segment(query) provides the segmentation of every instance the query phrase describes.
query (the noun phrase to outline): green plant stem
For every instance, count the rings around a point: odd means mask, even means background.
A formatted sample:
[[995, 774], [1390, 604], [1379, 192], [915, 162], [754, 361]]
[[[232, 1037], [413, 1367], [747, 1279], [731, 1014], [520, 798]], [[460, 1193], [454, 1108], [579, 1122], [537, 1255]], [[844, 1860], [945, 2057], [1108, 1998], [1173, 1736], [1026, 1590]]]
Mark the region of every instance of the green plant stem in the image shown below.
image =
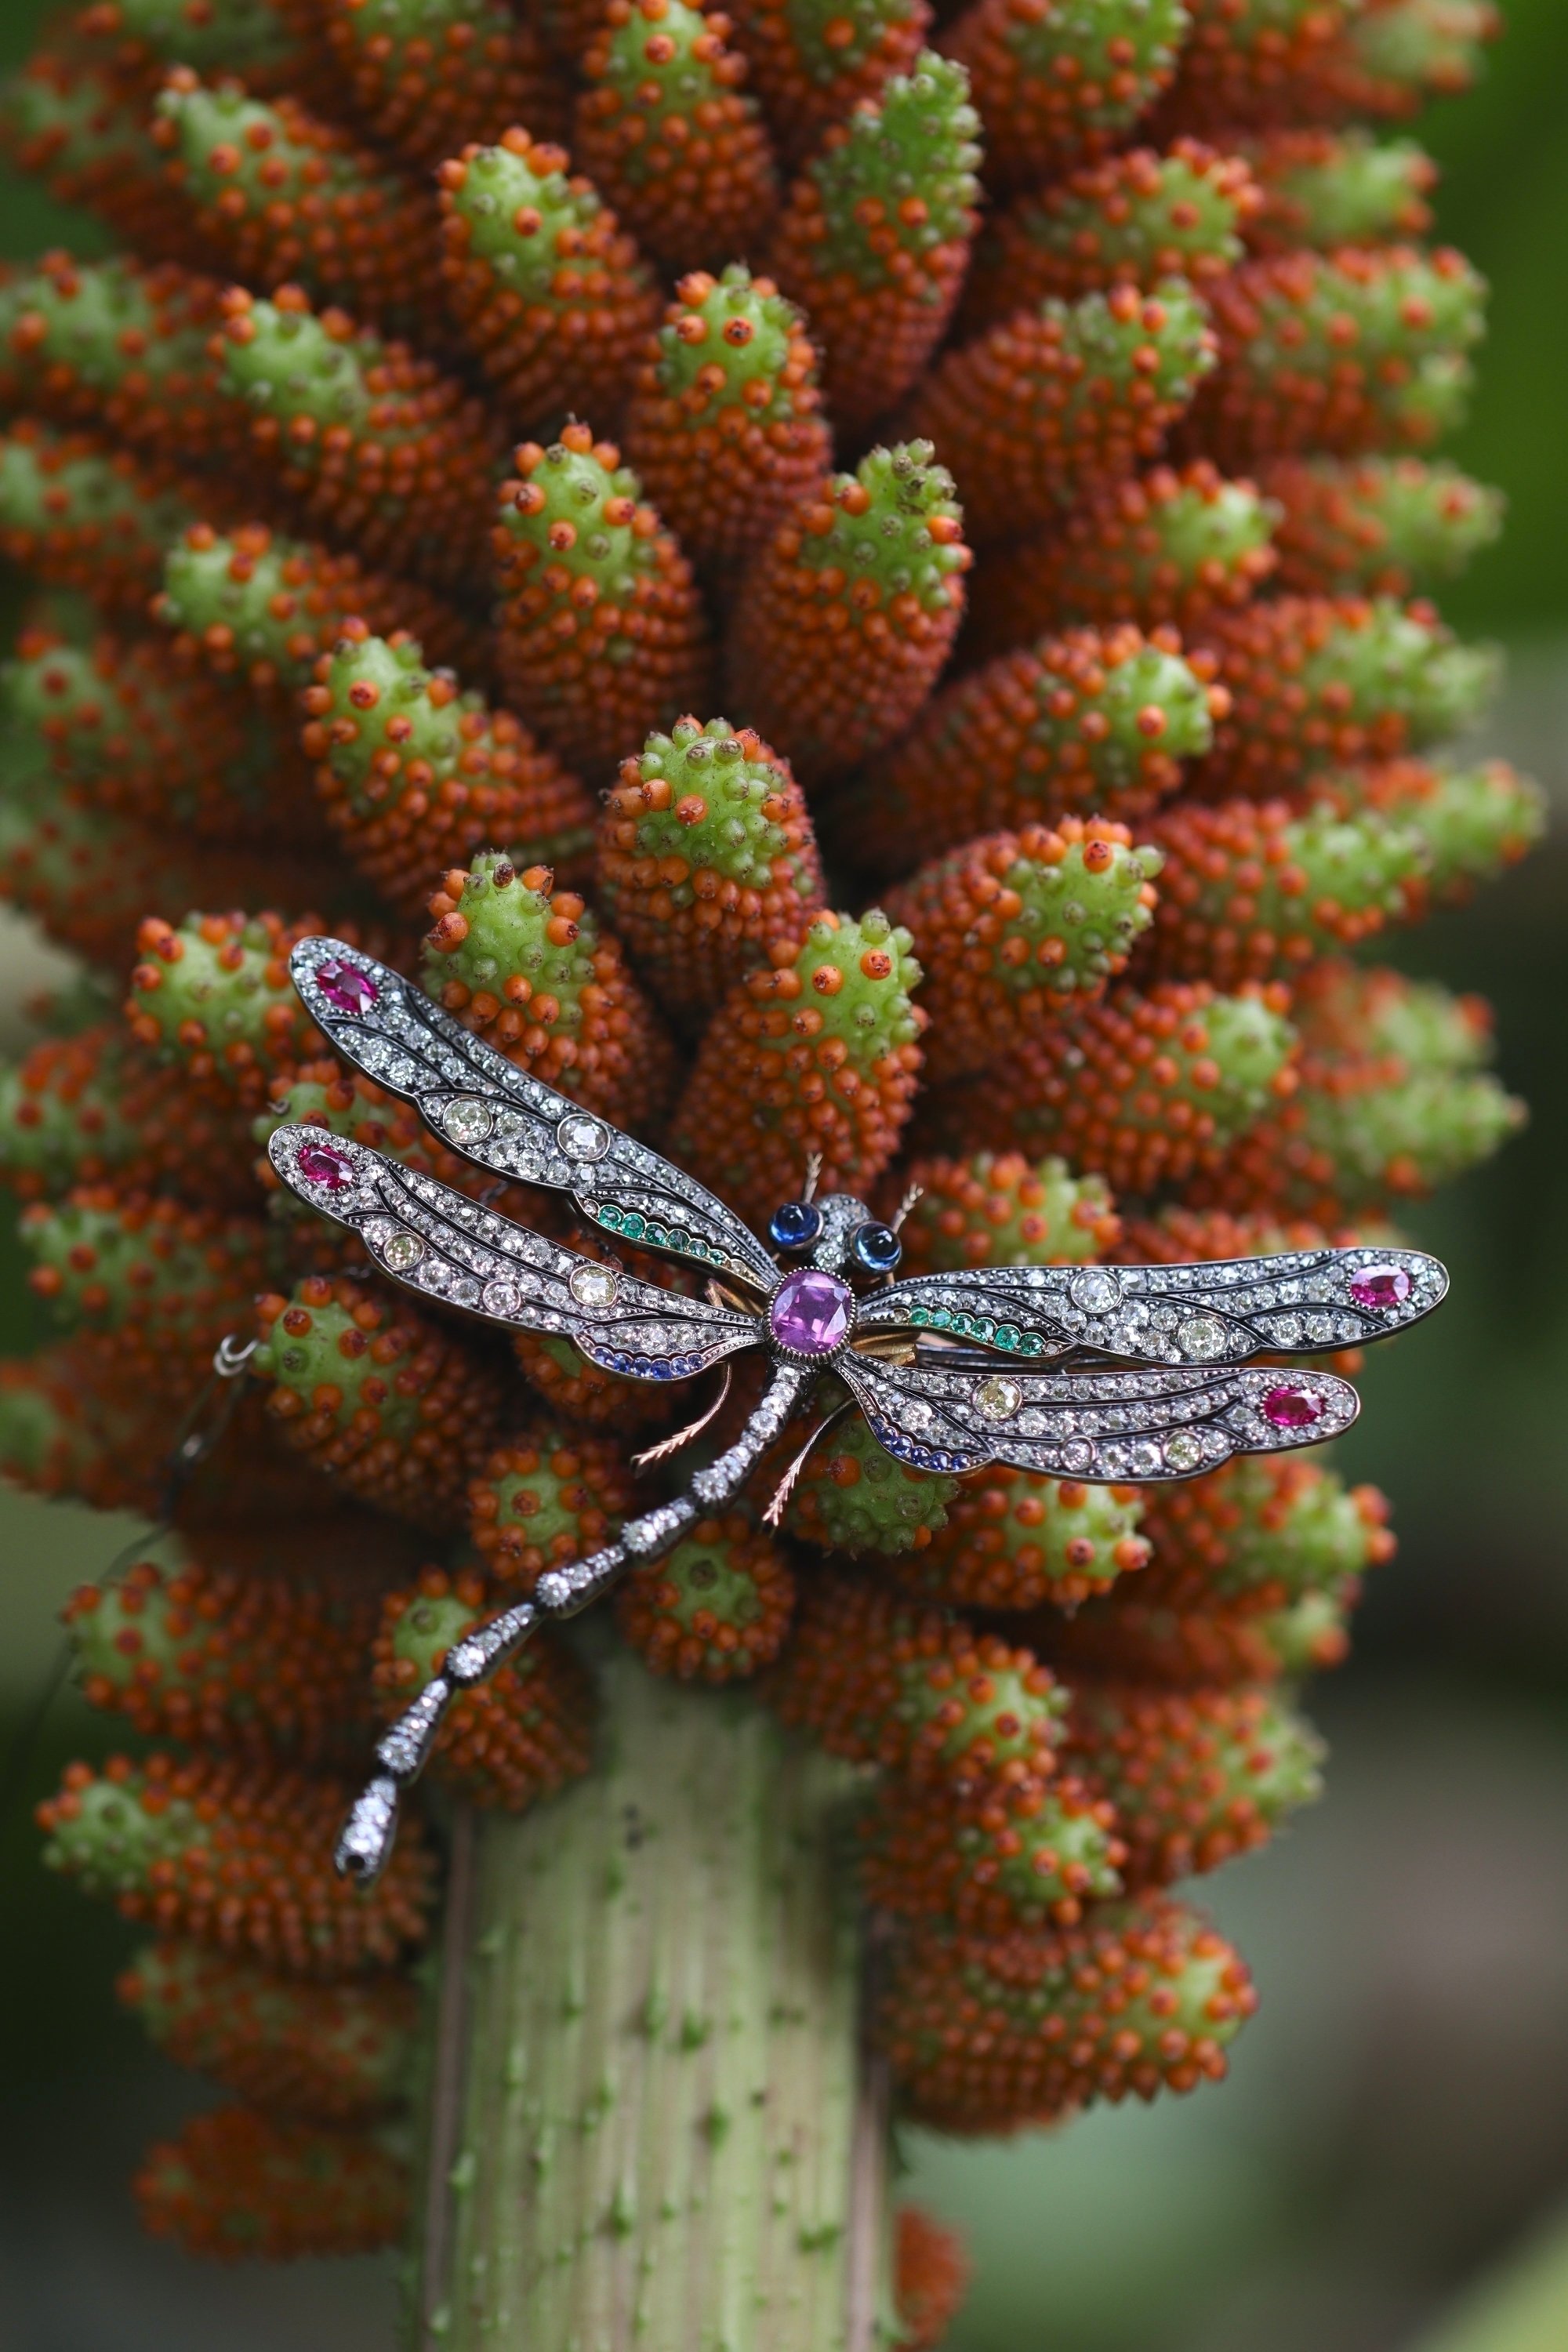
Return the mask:
[[753, 1699], [661, 1685], [623, 1654], [603, 1668], [601, 1758], [588, 1779], [526, 1817], [472, 1816], [457, 1840], [433, 2070], [419, 2352], [865, 2352], [887, 2339], [884, 2129], [858, 2044], [858, 1936], [833, 1864], [833, 1820], [847, 1790], [844, 1769], [785, 1735]]

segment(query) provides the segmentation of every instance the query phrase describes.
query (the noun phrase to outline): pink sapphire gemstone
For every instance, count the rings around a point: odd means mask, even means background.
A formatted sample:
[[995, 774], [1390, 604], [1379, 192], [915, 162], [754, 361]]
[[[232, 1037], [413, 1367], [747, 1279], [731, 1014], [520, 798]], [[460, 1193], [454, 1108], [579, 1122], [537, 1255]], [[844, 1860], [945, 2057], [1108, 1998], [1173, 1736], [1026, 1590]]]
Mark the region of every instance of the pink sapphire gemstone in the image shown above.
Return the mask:
[[1352, 1298], [1359, 1307], [1373, 1311], [1390, 1311], [1410, 1297], [1413, 1287], [1412, 1276], [1404, 1266], [1390, 1263], [1366, 1266], [1356, 1274], [1350, 1286]]
[[323, 994], [335, 1008], [346, 1013], [364, 1013], [378, 1001], [379, 991], [364, 973], [337, 958], [325, 960], [316, 970], [315, 978]]
[[805, 1267], [787, 1276], [774, 1295], [770, 1307], [770, 1327], [778, 1344], [796, 1354], [811, 1357], [829, 1355], [842, 1343], [850, 1327], [854, 1297], [847, 1284], [833, 1274]]
[[1322, 1400], [1310, 1391], [1295, 1386], [1280, 1385], [1269, 1390], [1262, 1399], [1261, 1411], [1264, 1418], [1278, 1428], [1291, 1429], [1310, 1426], [1321, 1417], [1324, 1408]]
[[354, 1180], [352, 1163], [342, 1154], [327, 1146], [311, 1143], [300, 1147], [297, 1162], [300, 1173], [307, 1181], [332, 1192], [340, 1192], [350, 1187]]

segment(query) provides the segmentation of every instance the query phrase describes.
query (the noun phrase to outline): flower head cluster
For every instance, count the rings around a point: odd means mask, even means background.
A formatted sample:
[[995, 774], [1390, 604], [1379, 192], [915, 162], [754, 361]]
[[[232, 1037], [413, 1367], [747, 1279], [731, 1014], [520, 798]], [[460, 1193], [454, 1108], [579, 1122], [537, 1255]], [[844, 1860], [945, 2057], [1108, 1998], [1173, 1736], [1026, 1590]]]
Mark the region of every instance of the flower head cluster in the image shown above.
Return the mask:
[[[1540, 829], [1538, 797], [1512, 771], [1443, 760], [1495, 673], [1425, 602], [1498, 528], [1497, 499], [1432, 452], [1467, 398], [1484, 289], [1461, 256], [1428, 245], [1430, 165], [1389, 123], [1468, 77], [1488, 11], [1409, 0], [740, 1], [732, 21], [682, 0], [348, 0], [172, 8], [114, 0], [58, 32], [0, 101], [5, 152], [129, 242], [107, 260], [49, 253], [0, 283], [0, 549], [37, 590], [0, 681], [0, 892], [85, 965], [0, 1088], [0, 1167], [56, 1337], [0, 1372], [0, 1468], [37, 1491], [172, 1517], [184, 1554], [83, 1590], [68, 1612], [80, 1686], [142, 1748], [67, 1779], [43, 1810], [47, 1860], [150, 1930], [121, 1990], [161, 2046], [237, 2100], [149, 2153], [137, 2189], [149, 2226], [204, 2252], [297, 2254], [383, 2244], [406, 2213], [411, 1958], [432, 1922], [432, 1845], [416, 1818], [369, 1898], [331, 1875], [343, 1781], [479, 1619], [606, 1541], [633, 1507], [632, 1436], [673, 1406], [543, 1332], [518, 1340], [405, 1304], [257, 1171], [257, 1141], [287, 1118], [481, 1193], [489, 1181], [331, 1054], [289, 985], [291, 942], [325, 926], [390, 961], [509, 1061], [667, 1150], [759, 1227], [816, 1171], [902, 1224], [907, 1270], [1239, 1256], [1366, 1232], [1502, 1141], [1521, 1115], [1489, 1071], [1486, 1008], [1350, 957], [1500, 870]], [[826, 1430], [773, 1531], [747, 1496], [627, 1580], [604, 1633], [712, 1707], [771, 1706], [863, 1774], [858, 1868], [889, 1937], [876, 2029], [906, 2110], [952, 2130], [997, 2132], [1215, 2076], [1253, 2000], [1243, 1961], [1168, 1885], [1259, 1843], [1319, 1780], [1295, 1683], [1341, 1655], [1359, 1581], [1392, 1548], [1382, 1497], [1319, 1466], [1237, 1465], [1172, 1493], [987, 1470], [963, 1483], [896, 1462], [830, 1381], [812, 1400]], [[429, 1777], [468, 1804], [520, 1810], [594, 1768], [595, 1675], [565, 1636], [531, 1646], [450, 1710]], [[963, 2266], [934, 2225], [904, 2217], [899, 2294], [910, 2342], [935, 2343]], [[176, 1454], [223, 1339], [255, 1347], [210, 1461]], [[516, 1185], [497, 1204], [602, 1258], [612, 1240]], [[644, 1278], [673, 1278], [627, 1220], [614, 1254]]]

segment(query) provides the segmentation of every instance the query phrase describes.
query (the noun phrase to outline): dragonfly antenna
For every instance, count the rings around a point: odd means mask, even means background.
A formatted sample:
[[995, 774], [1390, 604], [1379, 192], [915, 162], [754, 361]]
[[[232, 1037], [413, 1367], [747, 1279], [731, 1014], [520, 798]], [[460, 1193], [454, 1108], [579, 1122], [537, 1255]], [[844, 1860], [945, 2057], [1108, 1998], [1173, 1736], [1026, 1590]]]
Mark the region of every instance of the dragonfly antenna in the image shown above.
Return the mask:
[[913, 1183], [907, 1188], [897, 1210], [890, 1220], [890, 1228], [894, 1233], [898, 1232], [912, 1209], [922, 1196], [925, 1189], [921, 1184]]

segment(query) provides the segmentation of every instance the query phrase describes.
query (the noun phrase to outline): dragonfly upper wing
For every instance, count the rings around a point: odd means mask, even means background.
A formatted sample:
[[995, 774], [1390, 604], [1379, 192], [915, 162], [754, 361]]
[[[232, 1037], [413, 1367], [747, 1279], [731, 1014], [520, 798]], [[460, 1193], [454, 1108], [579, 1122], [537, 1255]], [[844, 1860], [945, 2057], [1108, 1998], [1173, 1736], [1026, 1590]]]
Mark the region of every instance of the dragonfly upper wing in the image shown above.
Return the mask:
[[312, 1019], [342, 1056], [388, 1091], [413, 1102], [434, 1132], [456, 1151], [500, 1176], [572, 1193], [585, 1219], [631, 1244], [665, 1252], [769, 1292], [779, 1279], [776, 1264], [742, 1220], [685, 1171], [506, 1059], [393, 970], [339, 940], [310, 937], [295, 946], [290, 961], [294, 983]]
[[860, 1302], [859, 1328], [897, 1326], [988, 1347], [1026, 1360], [1084, 1351], [1173, 1366], [1236, 1366], [1259, 1355], [1310, 1353], [1358, 1346], [1405, 1328], [1436, 1307], [1446, 1293], [1448, 1276], [1437, 1260], [1409, 1248], [1363, 1246], [1190, 1265], [984, 1267], [900, 1281]]
[[917, 1469], [961, 1475], [994, 1464], [1090, 1483], [1150, 1482], [1184, 1478], [1215, 1468], [1236, 1454], [1277, 1452], [1340, 1434], [1355, 1419], [1360, 1402], [1350, 1384], [1328, 1374], [1289, 1375], [1263, 1369], [1127, 1370], [1100, 1373], [1035, 1370], [1017, 1365], [945, 1370], [928, 1364], [901, 1364], [848, 1352], [835, 1364], [884, 1448]]
[[462, 1307], [504, 1326], [570, 1339], [588, 1360], [612, 1372], [646, 1380], [686, 1379], [763, 1339], [759, 1318], [643, 1282], [517, 1224], [446, 1186], [370, 1149], [311, 1126], [284, 1126], [269, 1137], [268, 1154], [282, 1181], [310, 1205], [357, 1233], [375, 1265], [401, 1284], [441, 1304]]

